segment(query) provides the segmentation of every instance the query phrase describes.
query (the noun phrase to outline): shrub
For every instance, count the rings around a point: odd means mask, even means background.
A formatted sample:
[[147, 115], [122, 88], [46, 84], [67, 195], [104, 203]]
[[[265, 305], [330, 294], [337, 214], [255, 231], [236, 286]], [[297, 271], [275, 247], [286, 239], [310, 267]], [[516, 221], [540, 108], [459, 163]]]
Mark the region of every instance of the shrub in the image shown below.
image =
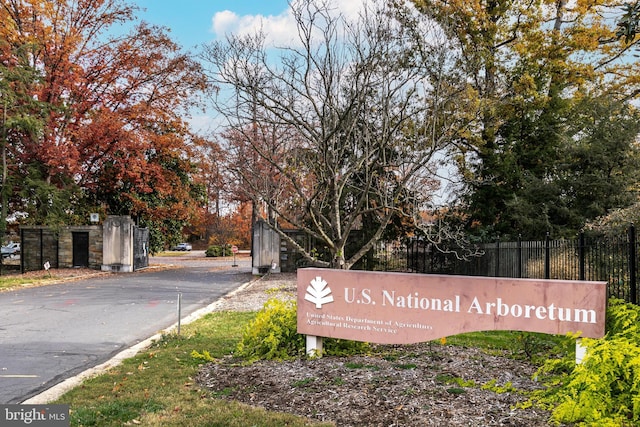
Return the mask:
[[230, 256], [232, 255], [231, 248], [227, 245], [223, 246], [215, 245], [211, 245], [213, 246], [209, 246], [205, 252], [205, 256], [208, 257], [213, 257]]
[[[297, 333], [297, 302], [292, 300], [284, 301], [275, 298], [267, 300], [264, 306], [257, 314], [254, 320], [248, 324], [244, 331], [242, 339], [237, 347], [237, 355], [252, 361], [263, 359], [272, 360], [285, 360], [304, 356], [306, 352], [306, 346], [305, 337]], [[348, 355], [361, 354], [366, 352], [370, 349], [367, 343], [335, 339], [325, 339], [324, 346], [324, 355]]]
[[607, 313], [607, 335], [601, 339], [583, 339], [582, 343], [588, 350], [581, 364], [570, 368], [574, 354], [569, 351], [563, 360], [550, 360], [541, 367], [539, 374], [545, 378], [548, 388], [533, 394], [532, 401], [551, 408], [553, 420], [560, 423], [581, 423], [585, 425], [611, 426], [636, 425], [640, 424], [640, 335], [638, 331], [638, 320], [640, 320], [640, 307], [625, 303], [620, 300], [611, 300]]
[[265, 304], [263, 308], [259, 311], [254, 320], [250, 322], [244, 330], [243, 337], [237, 347], [237, 355], [253, 361], [261, 359], [268, 359], [285, 360], [304, 354], [304, 341], [304, 337], [296, 332], [297, 328], [296, 301], [283, 301], [276, 298], [271, 298]]

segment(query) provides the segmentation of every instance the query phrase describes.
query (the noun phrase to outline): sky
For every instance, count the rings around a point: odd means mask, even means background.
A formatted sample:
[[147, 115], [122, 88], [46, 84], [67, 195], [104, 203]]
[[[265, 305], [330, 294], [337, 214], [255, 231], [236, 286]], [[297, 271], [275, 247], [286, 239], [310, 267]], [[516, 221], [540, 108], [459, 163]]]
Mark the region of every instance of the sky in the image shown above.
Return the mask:
[[[223, 17], [227, 17], [226, 29], [241, 29], [242, 25], [248, 26], [259, 17], [264, 17], [274, 19], [280, 16], [285, 16], [288, 5], [286, 0], [251, 1], [244, 0], [131, 0], [144, 10], [139, 14], [139, 18], [153, 24], [161, 25], [169, 28], [174, 39], [185, 48], [189, 49], [217, 38], [224, 33], [223, 24]], [[235, 24], [236, 28], [231, 28]]]
[[[179, 0], [130, 0], [144, 10], [139, 14], [139, 18], [148, 22], [169, 28], [174, 39], [186, 49], [193, 49], [198, 45], [223, 38], [226, 32], [233, 32], [237, 34], [252, 33], [261, 26], [267, 34], [277, 41], [284, 41], [296, 32], [293, 20], [288, 12], [288, 0]], [[358, 7], [362, 0], [339, 0], [335, 2], [341, 10], [350, 15]]]
[[[152, 24], [160, 25], [168, 28], [173, 39], [185, 49], [195, 52], [200, 45], [216, 40], [223, 40], [227, 32], [238, 34], [252, 34], [261, 27], [267, 35], [267, 41], [277, 45], [285, 45], [297, 32], [295, 23], [290, 13], [287, 0], [130, 0], [143, 9], [137, 18]], [[206, 135], [219, 131], [220, 124], [214, 112], [208, 111], [203, 114], [195, 113], [187, 120], [195, 131]], [[333, 3], [342, 14], [349, 18], [355, 18], [366, 0], [334, 0]]]
[[[235, 0], [129, 0], [141, 9], [137, 18], [151, 24], [158, 25], [168, 28], [172, 39], [185, 49], [194, 53], [198, 50], [199, 46], [215, 40], [222, 40], [227, 32], [242, 33], [252, 32], [259, 28], [270, 28], [275, 32], [286, 32], [289, 26], [288, 19], [288, 0], [265, 0], [261, 1]], [[218, 125], [215, 119], [215, 113], [209, 111], [204, 114], [193, 112], [191, 117], [187, 120], [195, 131], [206, 134], [210, 132], [215, 132]]]
[[[254, 34], [259, 28], [264, 31], [270, 44], [286, 45], [297, 32], [295, 23], [290, 13], [287, 0], [179, 0], [129, 0], [141, 9], [137, 18], [151, 24], [159, 25], [168, 28], [172, 39], [185, 49], [193, 53], [198, 52], [199, 46], [215, 40], [223, 40], [226, 33], [243, 34]], [[188, 121], [196, 132], [207, 134], [216, 131], [218, 125], [214, 114], [210, 112], [203, 115], [194, 113]], [[334, 5], [346, 16], [355, 16], [364, 0], [334, 0]]]

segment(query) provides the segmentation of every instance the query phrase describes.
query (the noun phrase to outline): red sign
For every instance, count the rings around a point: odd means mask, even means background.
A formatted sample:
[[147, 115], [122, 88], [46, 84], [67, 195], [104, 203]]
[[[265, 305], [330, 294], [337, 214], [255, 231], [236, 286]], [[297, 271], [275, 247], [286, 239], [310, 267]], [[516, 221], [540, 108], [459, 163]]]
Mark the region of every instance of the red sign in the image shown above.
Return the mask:
[[405, 344], [422, 342], [466, 332], [492, 330], [518, 330], [553, 334], [580, 333], [582, 337], [600, 338], [604, 335], [606, 303], [606, 282], [597, 282], [477, 277], [392, 273], [307, 268], [298, 270], [297, 325], [299, 333], [314, 336], [339, 338], [385, 344]]
[[239, 249], [238, 248], [236, 245], [233, 245], [231, 249], [233, 253], [237, 253]]

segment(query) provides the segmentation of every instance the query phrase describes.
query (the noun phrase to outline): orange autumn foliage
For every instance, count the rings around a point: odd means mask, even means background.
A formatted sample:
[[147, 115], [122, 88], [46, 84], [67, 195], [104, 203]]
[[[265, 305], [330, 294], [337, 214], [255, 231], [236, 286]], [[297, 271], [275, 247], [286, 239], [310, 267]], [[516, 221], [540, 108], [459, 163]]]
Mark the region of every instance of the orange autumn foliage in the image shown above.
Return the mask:
[[142, 23], [132, 26], [127, 34], [116, 34], [116, 25], [132, 25], [137, 8], [122, 0], [45, 1], [41, 0], [0, 0], [0, 59], [4, 65], [25, 60], [42, 75], [39, 83], [30, 86], [31, 96], [49, 105], [43, 134], [13, 147], [19, 172], [26, 175], [28, 167], [38, 167], [45, 181], [61, 188], [78, 185], [87, 197], [83, 202], [105, 207], [108, 213], [184, 220], [200, 216], [203, 198], [195, 182], [196, 169], [190, 160], [196, 142], [184, 119], [198, 92], [206, 89], [207, 83], [200, 66], [169, 37], [165, 29]]

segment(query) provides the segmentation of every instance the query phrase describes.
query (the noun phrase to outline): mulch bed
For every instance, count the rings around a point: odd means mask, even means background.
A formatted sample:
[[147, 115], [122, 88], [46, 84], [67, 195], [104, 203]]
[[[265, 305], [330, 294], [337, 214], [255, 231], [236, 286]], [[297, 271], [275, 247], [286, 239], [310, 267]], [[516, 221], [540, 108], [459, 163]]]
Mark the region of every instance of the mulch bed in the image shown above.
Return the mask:
[[[280, 362], [264, 361], [245, 366], [230, 357], [204, 366], [197, 379], [200, 386], [212, 392], [215, 397], [229, 399], [274, 411], [287, 412], [307, 417], [312, 420], [332, 422], [339, 426], [531, 426], [549, 426], [549, 413], [536, 408], [517, 409], [515, 405], [528, 399], [522, 392], [536, 389], [541, 385], [531, 380], [536, 368], [524, 361], [516, 360], [505, 355], [492, 355], [476, 348], [465, 348], [435, 343], [425, 343], [409, 346], [378, 346], [374, 355], [343, 358], [328, 357], [312, 360], [300, 360]], [[495, 387], [481, 388], [494, 380]], [[510, 390], [504, 392], [496, 387]]]

